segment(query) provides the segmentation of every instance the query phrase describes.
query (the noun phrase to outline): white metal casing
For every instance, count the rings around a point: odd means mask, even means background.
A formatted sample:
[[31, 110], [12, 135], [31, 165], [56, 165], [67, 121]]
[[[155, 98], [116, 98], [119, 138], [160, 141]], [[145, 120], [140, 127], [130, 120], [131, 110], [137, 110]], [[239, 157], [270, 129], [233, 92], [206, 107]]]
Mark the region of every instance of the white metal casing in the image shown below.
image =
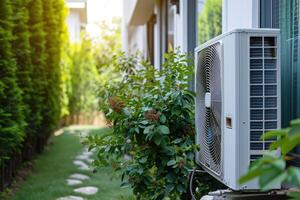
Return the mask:
[[[259, 189], [257, 180], [241, 185], [239, 184], [238, 179], [247, 172], [251, 159], [258, 155], [260, 156], [266, 148], [265, 144], [268, 141], [264, 141], [262, 150], [250, 150], [250, 142], [252, 148], [260, 145], [260, 141], [254, 142], [250, 135], [250, 131], [255, 132], [253, 128], [256, 122], [263, 125], [263, 132], [268, 131], [266, 127], [269, 127], [271, 121], [265, 119], [269, 116], [266, 111], [268, 106], [265, 94], [258, 98], [263, 98], [263, 120], [259, 121], [252, 120], [253, 113], [250, 119], [250, 110], [257, 110], [252, 108], [252, 101], [250, 93], [253, 84], [250, 81], [250, 59], [255, 59], [255, 57], [250, 58], [250, 37], [262, 37], [264, 42], [265, 38], [272, 37], [276, 38], [276, 45], [271, 47], [275, 49], [276, 54], [272, 60], [276, 59], [276, 95], [277, 103], [276, 111], [277, 115], [275, 120], [273, 120], [273, 129], [275, 121], [276, 128], [280, 128], [281, 103], [280, 96], [281, 92], [280, 85], [280, 47], [279, 30], [275, 29], [239, 29], [228, 32], [209, 41], [195, 49], [195, 60], [196, 72], [195, 76], [196, 100], [196, 131], [197, 129], [196, 143], [200, 144], [199, 130], [205, 119], [201, 118], [201, 113], [199, 113], [199, 89], [200, 79], [198, 62], [200, 52], [204, 49], [216, 43], [220, 43], [222, 48], [221, 63], [221, 81], [222, 101], [221, 124], [221, 158], [222, 170], [220, 174], [217, 174], [201, 161], [199, 156], [199, 152], [196, 153], [196, 162], [212, 175], [233, 190], [254, 190]], [[267, 48], [263, 46], [263, 58], [263, 69], [267, 68], [268, 57], [264, 57]], [[265, 78], [266, 70], [263, 70], [263, 81], [262, 88], [268, 87]], [[231, 127], [226, 126], [226, 118], [231, 118]], [[262, 90], [266, 92], [267, 88]], [[279, 185], [273, 189], [279, 188]]]

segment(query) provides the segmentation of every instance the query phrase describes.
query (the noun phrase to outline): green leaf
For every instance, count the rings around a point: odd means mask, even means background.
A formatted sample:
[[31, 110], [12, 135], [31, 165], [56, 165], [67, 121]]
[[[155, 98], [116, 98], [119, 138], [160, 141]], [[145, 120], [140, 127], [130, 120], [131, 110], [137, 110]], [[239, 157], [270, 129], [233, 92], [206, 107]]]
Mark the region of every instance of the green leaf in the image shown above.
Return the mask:
[[175, 185], [173, 184], [167, 184], [166, 187], [167, 192], [170, 193], [175, 187]]
[[262, 175], [266, 170], [261, 168], [257, 168], [250, 170], [248, 173], [240, 177], [239, 182], [241, 184], [247, 183], [248, 182]]
[[300, 126], [298, 123], [297, 125], [292, 127], [293, 128], [290, 128], [288, 133], [289, 133], [290, 136], [297, 135], [295, 134], [300, 134]]
[[275, 150], [279, 148], [284, 142], [283, 140], [280, 140], [272, 142], [270, 146], [269, 145], [269, 150]]
[[144, 130], [143, 133], [145, 134], [149, 134], [152, 130], [154, 127], [154, 125], [149, 125], [151, 126], [147, 126]]
[[160, 117], [160, 122], [162, 123], [166, 123], [166, 116], [162, 114]]
[[144, 120], [140, 122], [140, 124], [145, 125], [149, 124], [148, 120]]
[[157, 127], [157, 131], [162, 134], [165, 134], [166, 135], [170, 133], [170, 131], [168, 127], [164, 125], [161, 125]]
[[289, 137], [289, 138], [285, 140], [281, 147], [281, 151], [283, 155], [285, 155], [295, 148], [297, 146], [300, 144], [300, 134], [296, 134]]
[[178, 116], [179, 114], [180, 116], [181, 110], [179, 107], [176, 107], [171, 110], [172, 115]]
[[176, 144], [180, 144], [178, 143], [182, 142], [182, 138], [178, 138], [174, 140], [173, 143]]
[[291, 126], [300, 125], [300, 119], [295, 119], [291, 121], [290, 124]]
[[138, 127], [137, 127], [134, 129], [136, 133], [139, 133], [140, 132]]
[[183, 193], [185, 190], [185, 188], [180, 184], [178, 184], [176, 188], [178, 192]]
[[274, 130], [276, 131], [271, 131], [266, 133], [261, 136], [261, 139], [264, 140], [269, 139], [275, 137], [279, 137], [286, 136], [289, 134], [284, 130]]
[[131, 113], [128, 108], [124, 108], [123, 111], [126, 116], [130, 118], [131, 117]]
[[259, 183], [262, 190], [265, 191], [269, 190], [273, 188], [277, 185], [279, 185], [286, 179], [288, 175], [287, 172], [283, 172], [279, 170], [273, 170], [263, 174], [262, 175], [259, 179]]
[[129, 182], [125, 182], [121, 183], [120, 187], [123, 188], [127, 188], [131, 185], [130, 184]]
[[271, 164], [272, 168], [275, 168], [279, 170], [284, 170], [286, 166], [286, 162], [281, 158], [273, 157], [273, 159], [270, 164]]
[[146, 157], [142, 157], [144, 158], [139, 159], [139, 161], [142, 165], [143, 164], [147, 162], [147, 158]]
[[173, 182], [175, 179], [174, 174], [172, 173], [168, 173], [166, 176], [167, 181], [169, 182]]
[[159, 135], [155, 137], [154, 138], [154, 143], [159, 146], [161, 143], [163, 139], [164, 138], [160, 135]]
[[173, 158], [171, 161], [170, 159], [167, 163], [167, 166], [172, 166], [176, 164], [176, 162]]
[[289, 167], [287, 171], [288, 173], [288, 177], [287, 182], [293, 185], [293, 186], [300, 187], [300, 168], [294, 167]]

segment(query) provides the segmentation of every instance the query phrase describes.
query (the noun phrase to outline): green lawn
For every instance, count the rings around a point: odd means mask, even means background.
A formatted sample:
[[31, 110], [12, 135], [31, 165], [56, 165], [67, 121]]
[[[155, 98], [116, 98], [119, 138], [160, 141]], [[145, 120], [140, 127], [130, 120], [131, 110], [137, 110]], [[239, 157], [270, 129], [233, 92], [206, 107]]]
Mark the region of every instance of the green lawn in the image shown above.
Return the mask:
[[125, 200], [134, 199], [130, 190], [131, 189], [120, 189], [120, 182], [119, 178], [112, 179], [112, 171], [108, 168], [99, 168], [96, 173], [78, 170], [76, 166], [73, 163], [74, 158], [82, 151], [83, 147], [80, 143], [80, 135], [88, 130], [92, 130], [93, 134], [102, 134], [109, 130], [107, 129], [90, 129], [93, 127], [88, 127], [88, 129], [80, 127], [76, 127], [67, 129], [59, 136], [53, 136], [50, 140], [50, 144], [42, 155], [39, 156], [35, 163], [35, 166], [33, 172], [21, 186], [17, 192], [14, 200], [54, 200], [60, 197], [71, 195], [76, 195], [73, 190], [77, 186], [68, 186], [66, 183], [66, 179], [73, 173], [80, 173], [85, 174], [91, 177], [91, 179], [83, 182], [82, 186], [95, 186], [99, 188], [98, 193], [94, 196], [86, 196], [78, 195], [76, 196], [81, 196], [88, 200]]

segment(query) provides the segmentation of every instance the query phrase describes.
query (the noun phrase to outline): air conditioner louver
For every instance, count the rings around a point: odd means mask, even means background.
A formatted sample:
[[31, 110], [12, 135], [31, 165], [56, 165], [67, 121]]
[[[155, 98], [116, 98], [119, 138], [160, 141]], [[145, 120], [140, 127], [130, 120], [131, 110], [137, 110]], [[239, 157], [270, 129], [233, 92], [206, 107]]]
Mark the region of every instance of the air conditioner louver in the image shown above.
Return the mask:
[[278, 78], [277, 63], [277, 56], [276, 37], [250, 37], [249, 51], [250, 53], [250, 68], [249, 66], [250, 74], [250, 153], [250, 161], [252, 161], [263, 154], [264, 150], [268, 149], [271, 141], [267, 140], [268, 141], [261, 140], [261, 136], [264, 132], [278, 128], [278, 121], [277, 96], [278, 98], [277, 89]]

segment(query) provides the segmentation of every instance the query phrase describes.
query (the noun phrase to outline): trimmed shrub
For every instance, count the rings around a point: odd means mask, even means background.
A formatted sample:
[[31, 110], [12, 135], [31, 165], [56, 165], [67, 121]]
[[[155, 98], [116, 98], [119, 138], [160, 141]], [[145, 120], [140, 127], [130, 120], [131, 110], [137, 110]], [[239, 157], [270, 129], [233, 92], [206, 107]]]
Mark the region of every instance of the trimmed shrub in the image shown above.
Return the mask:
[[41, 0], [29, 0], [28, 8], [29, 14], [29, 19], [28, 23], [30, 34], [31, 56], [33, 72], [31, 77], [32, 81], [32, 87], [34, 88], [34, 92], [31, 97], [31, 109], [34, 114], [31, 118], [29, 123], [32, 128], [33, 134], [37, 135], [38, 134], [43, 134], [42, 123], [43, 118], [42, 117], [42, 111], [45, 110], [45, 103], [44, 105], [46, 94], [47, 78], [45, 68], [46, 59], [45, 56], [45, 37], [43, 21], [43, 6]]
[[19, 86], [22, 91], [22, 96], [24, 112], [25, 120], [27, 125], [25, 133], [29, 134], [33, 131], [30, 128], [31, 117], [33, 113], [31, 111], [31, 96], [33, 93], [32, 82], [31, 84], [32, 68], [31, 57], [30, 50], [31, 52], [29, 39], [30, 37], [29, 28], [27, 23], [29, 18], [29, 14], [27, 8], [28, 0], [13, 0], [14, 22], [14, 27], [13, 31], [14, 39], [12, 44], [14, 55], [17, 65], [17, 82]]
[[23, 129], [24, 125], [24, 118], [22, 113], [21, 98], [21, 92], [17, 84], [16, 67], [16, 63], [13, 57], [11, 42], [13, 38], [12, 33], [13, 28], [12, 9], [11, 0], [1, 0], [0, 3], [0, 161], [1, 161], [19, 148], [22, 142], [24, 137], [24, 133]]

